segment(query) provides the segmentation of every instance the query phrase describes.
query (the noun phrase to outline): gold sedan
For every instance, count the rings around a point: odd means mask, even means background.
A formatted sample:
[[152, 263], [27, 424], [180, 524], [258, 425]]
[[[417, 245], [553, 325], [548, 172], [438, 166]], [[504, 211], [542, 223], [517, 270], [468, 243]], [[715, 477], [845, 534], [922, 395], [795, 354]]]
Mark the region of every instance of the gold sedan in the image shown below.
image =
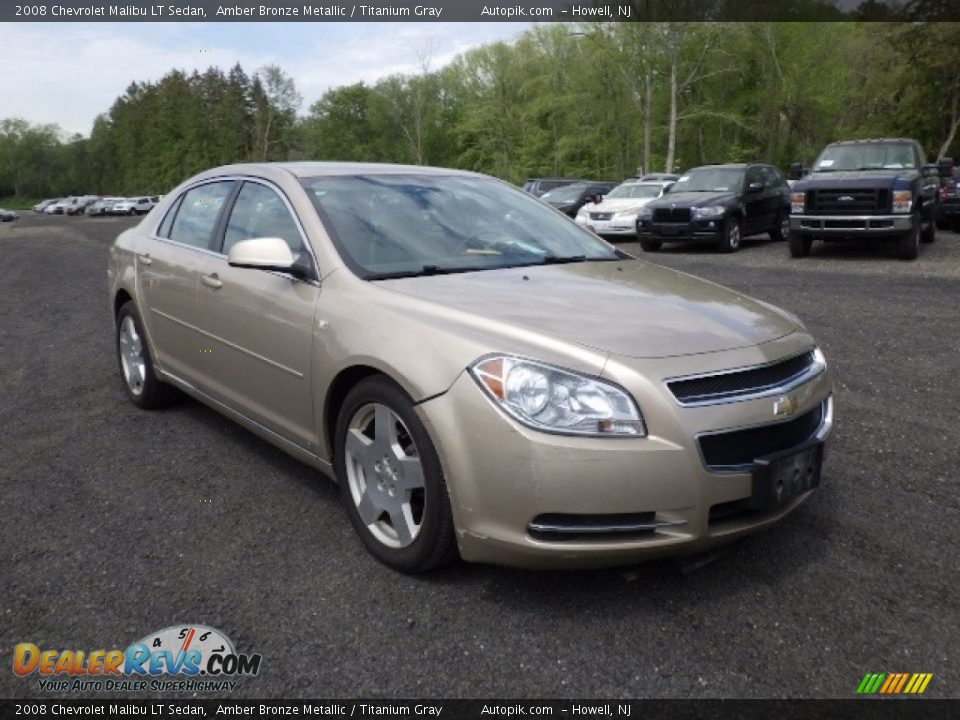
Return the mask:
[[338, 481], [347, 512], [365, 546], [377, 559], [401, 571], [423, 571], [455, 558], [528, 567], [599, 566], [696, 551], [769, 526], [800, 505], [819, 483], [825, 440], [832, 426], [832, 383], [825, 359], [799, 320], [783, 311], [708, 282], [632, 258], [516, 188], [486, 176], [459, 171], [405, 166], [327, 163], [229, 165], [202, 173], [170, 192], [139, 224], [121, 234], [112, 247], [107, 274], [120, 370], [128, 396], [139, 408], [157, 408], [185, 392]]

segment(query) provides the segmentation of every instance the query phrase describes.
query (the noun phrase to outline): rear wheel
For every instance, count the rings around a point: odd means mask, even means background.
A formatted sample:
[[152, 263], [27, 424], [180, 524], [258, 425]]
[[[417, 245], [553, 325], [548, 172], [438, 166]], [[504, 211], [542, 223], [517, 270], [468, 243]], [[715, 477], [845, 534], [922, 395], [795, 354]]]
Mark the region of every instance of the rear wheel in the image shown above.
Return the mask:
[[808, 257], [811, 252], [812, 242], [812, 238], [808, 237], [797, 231], [790, 231], [789, 236], [789, 246], [791, 257], [798, 258]]
[[719, 248], [721, 252], [728, 253], [736, 252], [740, 247], [741, 243], [741, 225], [739, 219], [735, 217], [730, 217], [725, 220], [723, 231], [723, 235], [719, 243]]
[[914, 228], [901, 236], [898, 240], [898, 257], [903, 260], [912, 260], [918, 258], [920, 231], [919, 227], [915, 226]]
[[117, 353], [125, 389], [130, 400], [137, 406], [143, 409], [151, 409], [167, 405], [177, 398], [177, 390], [171, 386], [160, 381], [155, 375], [153, 364], [140, 318], [133, 302], [129, 301], [123, 305], [117, 315]]
[[790, 224], [789, 213], [783, 212], [777, 219], [775, 225], [769, 233], [771, 240], [779, 242], [788, 240], [790, 232]]
[[642, 239], [640, 241], [641, 248], [646, 252], [656, 252], [660, 250], [662, 246], [662, 242], [659, 241]]
[[338, 416], [335, 444], [335, 470], [341, 486], [341, 497], [356, 531], [369, 552], [385, 565], [402, 572], [422, 572], [449, 562], [456, 556], [455, 534], [447, 490], [438, 456], [429, 435], [413, 409], [413, 404], [405, 392], [386, 377], [378, 376], [365, 379], [350, 391]]

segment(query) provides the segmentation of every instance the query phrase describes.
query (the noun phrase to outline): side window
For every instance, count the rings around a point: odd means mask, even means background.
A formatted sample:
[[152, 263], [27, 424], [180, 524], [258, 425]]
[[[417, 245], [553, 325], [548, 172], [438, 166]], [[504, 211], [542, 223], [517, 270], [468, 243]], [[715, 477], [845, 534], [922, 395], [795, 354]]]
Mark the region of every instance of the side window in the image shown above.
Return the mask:
[[279, 237], [286, 242], [295, 257], [304, 249], [302, 239], [298, 226], [282, 198], [273, 190], [258, 183], [246, 182], [237, 196], [227, 225], [222, 252], [227, 255], [231, 247], [242, 240], [261, 237]]
[[180, 206], [173, 222], [168, 236], [171, 240], [195, 247], [207, 249], [221, 209], [233, 186], [233, 181], [208, 183], [194, 188], [186, 192], [180, 202]]
[[761, 168], [757, 167], [752, 167], [747, 170], [745, 181], [746, 187], [755, 182], [764, 182], [764, 179], [761, 173]]
[[157, 233], [159, 237], [165, 238], [169, 238], [170, 230], [182, 200], [182, 195], [181, 198], [177, 199], [168, 211], [160, 225]]
[[780, 172], [776, 168], [767, 166], [762, 169], [766, 186], [772, 188], [778, 188], [784, 185], [785, 181]]

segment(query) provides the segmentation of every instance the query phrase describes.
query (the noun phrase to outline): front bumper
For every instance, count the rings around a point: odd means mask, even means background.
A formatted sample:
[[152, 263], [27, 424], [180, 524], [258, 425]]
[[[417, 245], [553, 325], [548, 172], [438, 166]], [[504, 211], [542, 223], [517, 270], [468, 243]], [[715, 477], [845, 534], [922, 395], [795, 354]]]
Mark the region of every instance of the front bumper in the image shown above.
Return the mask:
[[585, 227], [598, 235], [605, 236], [627, 236], [632, 237], [636, 236], [636, 216], [627, 216], [623, 218], [613, 218], [609, 220], [595, 220], [588, 217], [585, 220], [581, 215], [576, 218], [577, 223]]
[[[519, 425], [496, 408], [466, 372], [462, 374], [447, 393], [415, 406], [437, 446], [449, 490], [461, 555], [465, 560], [534, 568], [607, 566], [700, 551], [771, 526], [802, 503], [811, 493], [802, 493], [773, 510], [717, 514], [752, 496], [754, 480], [749, 470], [713, 472], [706, 467], [699, 451], [698, 434], [773, 423], [773, 397], [699, 407], [680, 407], [661, 380], [676, 375], [743, 366], [746, 352], [758, 362], [788, 355], [812, 344], [807, 335], [798, 333], [762, 347], [713, 354], [704, 369], [704, 357], [610, 361], [604, 375], [630, 390], [643, 411], [649, 434], [646, 438], [589, 438], [546, 434]], [[798, 400], [798, 415], [816, 408], [832, 406], [832, 383], [827, 370], [792, 392]], [[539, 532], [556, 518], [587, 516], [599, 519], [601, 532], [562, 539]], [[604, 533], [602, 523], [639, 522], [652, 526], [639, 533]], [[830, 429], [832, 415], [817, 431], [824, 440]]]
[[915, 217], [909, 214], [897, 215], [890, 215], [834, 216], [808, 215], [790, 215], [790, 231], [811, 235], [840, 237], [847, 236], [868, 237], [872, 236], [885, 237], [898, 235], [911, 231], [916, 223]]
[[637, 225], [638, 238], [663, 242], [697, 242], [710, 241], [717, 242], [722, 240], [724, 219], [721, 217], [713, 219], [692, 220], [684, 223], [658, 222], [647, 220], [641, 220]]

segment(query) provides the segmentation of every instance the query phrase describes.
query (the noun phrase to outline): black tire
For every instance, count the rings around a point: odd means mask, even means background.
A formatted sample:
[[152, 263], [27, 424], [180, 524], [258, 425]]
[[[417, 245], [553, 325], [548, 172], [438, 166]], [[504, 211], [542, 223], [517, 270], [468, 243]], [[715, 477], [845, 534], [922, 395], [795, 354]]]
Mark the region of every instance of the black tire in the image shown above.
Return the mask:
[[918, 257], [919, 249], [920, 230], [919, 226], [914, 226], [914, 228], [898, 238], [897, 255], [902, 260], [913, 260]]
[[134, 216], [138, 213], [137, 212], [135, 208], [131, 208], [128, 212], [128, 215], [133, 216]]
[[791, 231], [789, 235], [789, 247], [790, 253], [793, 258], [801, 258], [810, 256], [812, 243], [812, 238], [808, 237], [797, 231]]
[[777, 217], [774, 227], [770, 230], [769, 235], [772, 241], [779, 242], [787, 241], [790, 235], [789, 218], [789, 213], [783, 212]]
[[662, 245], [661, 241], [650, 240], [646, 239], [640, 239], [640, 245], [643, 251], [648, 252], [655, 252], [660, 251]]
[[937, 225], [935, 221], [931, 220], [926, 229], [922, 231], [920, 238], [920, 242], [927, 244], [933, 244], [936, 240]]
[[[334, 469], [340, 485], [341, 498], [353, 526], [367, 550], [380, 562], [395, 570], [406, 573], [424, 572], [448, 563], [457, 557], [456, 537], [448, 493], [441, 466], [435, 447], [426, 429], [414, 411], [412, 402], [406, 393], [386, 376], [376, 375], [361, 381], [347, 395], [338, 415], [334, 444]], [[419, 499], [422, 514], [418, 531], [411, 543], [403, 547], [391, 547], [376, 537], [362, 519], [351, 491], [346, 464], [346, 446], [348, 429], [355, 415], [370, 404], [383, 405], [398, 417], [408, 432], [420, 461], [424, 483], [422, 495]]]
[[724, 221], [723, 230], [723, 234], [718, 244], [719, 251], [726, 253], [731, 253], [735, 252], [740, 248], [742, 241], [741, 224], [739, 218], [735, 217], [729, 217]]
[[[133, 301], [128, 301], [119, 310], [116, 317], [116, 347], [118, 364], [120, 368], [121, 380], [128, 397], [133, 404], [142, 409], [153, 409], [163, 407], [170, 404], [179, 398], [179, 392], [173, 387], [159, 380], [154, 372], [152, 358], [138, 311]], [[128, 379], [121, 349], [121, 338], [124, 320], [130, 317], [142, 344], [143, 366], [142, 381], [138, 388]]]

